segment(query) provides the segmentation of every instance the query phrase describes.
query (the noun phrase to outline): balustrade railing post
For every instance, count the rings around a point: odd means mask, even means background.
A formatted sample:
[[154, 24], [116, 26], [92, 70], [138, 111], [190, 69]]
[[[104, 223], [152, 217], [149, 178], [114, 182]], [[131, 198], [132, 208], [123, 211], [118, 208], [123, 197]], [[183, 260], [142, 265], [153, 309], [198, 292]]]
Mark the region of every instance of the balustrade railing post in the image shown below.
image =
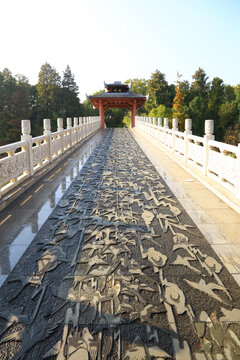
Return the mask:
[[22, 148], [22, 150], [27, 152], [28, 156], [28, 172], [29, 176], [31, 176], [35, 173], [34, 172], [33, 155], [32, 144], [31, 127], [31, 123], [30, 120], [22, 120], [21, 123], [21, 129], [22, 133], [21, 137], [21, 141], [23, 141], [27, 142], [27, 146]]
[[188, 135], [191, 135], [192, 133], [192, 119], [185, 119], [185, 123], [184, 140], [184, 162], [187, 163], [188, 159]]
[[63, 120], [62, 118], [58, 118], [57, 121], [57, 131], [61, 133], [59, 135], [61, 147], [61, 154], [63, 154], [64, 150], [63, 134]]
[[214, 140], [215, 136], [214, 135], [214, 120], [205, 120], [205, 127], [204, 144], [204, 155], [203, 172], [205, 176], [207, 176], [208, 170], [209, 152], [209, 146], [208, 144], [209, 140]]
[[79, 118], [75, 117], [73, 119], [73, 131], [72, 129], [74, 136], [74, 142], [73, 146], [74, 145], [78, 143], [78, 119]]
[[89, 135], [90, 131], [90, 117], [87, 117], [87, 137]]
[[74, 127], [77, 127], [78, 125], [78, 117], [74, 117]]
[[152, 124], [153, 126], [153, 122], [152, 117], [149, 117], [149, 125], [150, 123], [149, 129], [149, 133], [152, 137], [153, 128]]
[[156, 132], [156, 117], [153, 117], [153, 137], [156, 138], [155, 134]]
[[174, 155], [175, 149], [175, 136], [176, 138], [175, 132], [178, 131], [178, 120], [177, 118], [173, 118], [172, 121], [172, 152]]
[[88, 126], [87, 125], [88, 117], [85, 117], [85, 139], [87, 137], [88, 133]]
[[48, 161], [51, 162], [52, 162], [52, 145], [51, 128], [51, 124], [50, 119], [44, 119], [43, 122], [43, 126], [44, 130], [43, 134], [48, 136], [47, 140], [43, 140], [45, 141], [43, 142], [48, 144], [48, 154], [49, 152]]
[[162, 127], [162, 119], [160, 116], [158, 119], [158, 138], [160, 141], [160, 134], [161, 130], [160, 127]]
[[80, 139], [81, 141], [83, 137], [82, 133], [83, 133], [82, 118], [83, 117], [79, 117], [79, 129]]
[[169, 125], [168, 118], [164, 118], [164, 145], [166, 148], [166, 130], [169, 129]]
[[78, 141], [78, 117], [74, 117], [73, 122], [73, 127], [74, 139], [74, 143], [75, 145]]
[[82, 137], [84, 140], [85, 136], [85, 117], [83, 117], [82, 120], [82, 126], [83, 124], [82, 129]]
[[236, 197], [239, 198], [240, 198], [240, 142], [238, 145], [237, 155], [237, 159], [236, 174], [236, 182], [235, 189]]
[[67, 129], [69, 130], [70, 140], [70, 147], [72, 147], [72, 118], [67, 118]]

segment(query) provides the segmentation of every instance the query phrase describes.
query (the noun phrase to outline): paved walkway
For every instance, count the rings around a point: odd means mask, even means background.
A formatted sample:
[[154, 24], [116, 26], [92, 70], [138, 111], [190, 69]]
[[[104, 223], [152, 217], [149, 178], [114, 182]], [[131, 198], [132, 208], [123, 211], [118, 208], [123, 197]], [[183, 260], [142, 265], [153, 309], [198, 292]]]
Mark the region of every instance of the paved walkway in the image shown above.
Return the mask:
[[0, 290], [0, 359], [84, 359], [123, 359], [127, 360], [154, 359], [200, 360], [209, 359], [240, 359], [240, 288], [215, 253], [212, 248], [137, 144], [127, 129], [107, 130], [104, 137], [37, 235]]
[[[86, 141], [80, 143], [77, 148], [61, 161], [59, 160], [57, 165], [51, 170], [41, 177], [38, 181], [34, 183], [35, 178], [26, 181], [19, 186], [25, 187], [25, 192], [6, 207], [0, 211], [0, 286], [1, 286], [31, 242], [41, 227], [47, 219], [72, 182], [75, 177], [79, 172], [88, 158], [103, 136], [103, 132], [101, 131], [92, 136]], [[32, 185], [28, 189], [29, 181]], [[10, 197], [11, 193], [8, 195]]]
[[180, 161], [179, 157], [173, 155], [168, 152], [161, 151], [162, 147], [155, 141], [151, 142], [134, 129], [132, 133], [135, 139], [141, 147], [159, 173], [173, 192], [179, 201], [187, 211], [189, 215], [196, 224], [229, 271], [240, 286], [240, 238], [239, 234], [240, 226], [240, 201], [234, 197], [232, 193], [225, 189], [210, 178], [202, 175], [197, 169]]

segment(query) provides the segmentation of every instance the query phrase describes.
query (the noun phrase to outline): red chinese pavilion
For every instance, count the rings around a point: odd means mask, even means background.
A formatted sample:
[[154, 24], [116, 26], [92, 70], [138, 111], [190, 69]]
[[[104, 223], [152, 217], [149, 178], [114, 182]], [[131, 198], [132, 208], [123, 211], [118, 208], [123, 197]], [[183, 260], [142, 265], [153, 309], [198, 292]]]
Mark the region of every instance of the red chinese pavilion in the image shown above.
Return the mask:
[[146, 97], [142, 95], [136, 94], [131, 92], [131, 87], [127, 84], [123, 84], [120, 82], [115, 82], [112, 84], [104, 84], [107, 91], [97, 95], [89, 96], [88, 98], [95, 108], [98, 108], [101, 119], [101, 126], [103, 127], [105, 126], [104, 115], [105, 110], [112, 108], [126, 108], [131, 110], [132, 115], [131, 126], [134, 127], [135, 125], [135, 120], [136, 110], [142, 106], [146, 102]]

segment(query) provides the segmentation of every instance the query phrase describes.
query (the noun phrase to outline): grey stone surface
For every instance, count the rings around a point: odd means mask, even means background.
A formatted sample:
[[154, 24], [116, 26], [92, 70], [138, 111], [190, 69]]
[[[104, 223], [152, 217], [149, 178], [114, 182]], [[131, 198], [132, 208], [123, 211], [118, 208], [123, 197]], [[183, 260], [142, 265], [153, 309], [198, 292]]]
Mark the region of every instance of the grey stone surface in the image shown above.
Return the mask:
[[0, 290], [0, 359], [19, 359], [23, 356], [27, 359], [124, 359], [128, 360], [139, 359], [240, 359], [240, 289], [200, 232], [126, 129], [108, 130], [101, 141], [22, 257]]

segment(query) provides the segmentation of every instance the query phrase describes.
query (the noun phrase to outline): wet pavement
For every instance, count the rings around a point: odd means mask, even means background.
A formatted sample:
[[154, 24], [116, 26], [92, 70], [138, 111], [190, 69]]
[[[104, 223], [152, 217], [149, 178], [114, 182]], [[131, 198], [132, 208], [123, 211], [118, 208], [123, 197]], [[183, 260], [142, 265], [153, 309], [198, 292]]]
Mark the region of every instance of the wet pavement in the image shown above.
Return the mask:
[[[136, 359], [219, 360], [240, 359], [240, 288], [197, 227], [133, 138], [127, 129], [105, 130], [105, 135], [36, 236], [0, 290], [0, 359], [79, 359], [120, 359], [131, 360]], [[21, 203], [32, 201], [26, 197]]]
[[65, 159], [51, 171], [29, 189], [21, 196], [5, 209], [0, 212], [0, 286], [1, 286], [39, 230], [54, 209], [56, 205], [79, 172], [103, 136], [103, 132], [99, 132], [82, 145], [67, 158]]

